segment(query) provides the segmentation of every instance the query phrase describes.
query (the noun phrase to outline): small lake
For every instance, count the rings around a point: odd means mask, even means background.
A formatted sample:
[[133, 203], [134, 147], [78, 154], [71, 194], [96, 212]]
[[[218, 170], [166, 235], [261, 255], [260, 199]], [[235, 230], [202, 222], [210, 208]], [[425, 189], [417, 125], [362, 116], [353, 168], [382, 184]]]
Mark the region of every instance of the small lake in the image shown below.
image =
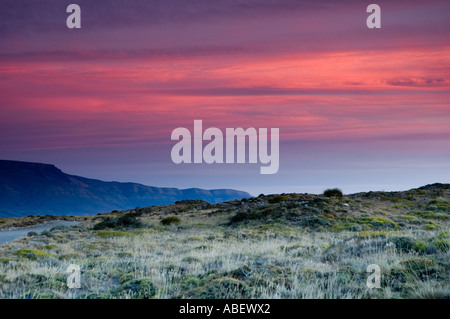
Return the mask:
[[53, 221], [48, 223], [34, 226], [30, 227], [11, 230], [0, 230], [0, 245], [3, 245], [5, 243], [10, 242], [18, 238], [25, 237], [30, 232], [34, 232], [39, 233], [45, 230], [49, 230], [54, 227], [61, 226], [71, 226], [79, 224], [79, 222], [73, 221]]

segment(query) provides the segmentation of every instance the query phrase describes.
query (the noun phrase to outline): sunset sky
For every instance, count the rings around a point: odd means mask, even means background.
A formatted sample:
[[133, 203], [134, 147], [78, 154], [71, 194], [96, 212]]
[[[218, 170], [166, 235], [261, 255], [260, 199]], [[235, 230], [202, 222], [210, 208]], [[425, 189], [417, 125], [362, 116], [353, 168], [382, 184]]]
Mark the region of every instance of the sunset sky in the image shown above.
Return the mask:
[[[216, 188], [233, 188], [257, 194], [300, 192], [318, 193], [329, 187], [339, 187], [346, 193], [371, 190], [402, 190], [437, 182], [450, 182], [450, 2], [435, 0], [381, 1], [223, 0], [171, 0], [161, 1], [79, 0], [63, 1], [1, 0], [0, 5], [0, 159], [52, 163], [67, 173], [105, 180], [128, 181], [154, 186]], [[260, 164], [173, 164], [170, 155], [172, 147], [171, 132], [179, 126], [192, 130], [195, 119], [202, 119], [204, 127], [231, 128], [280, 128], [280, 166], [277, 175], [259, 175]], [[366, 7], [375, 2], [381, 6], [381, 29], [368, 29]], [[75, 2], [81, 7], [81, 29], [68, 29], [66, 7]]]

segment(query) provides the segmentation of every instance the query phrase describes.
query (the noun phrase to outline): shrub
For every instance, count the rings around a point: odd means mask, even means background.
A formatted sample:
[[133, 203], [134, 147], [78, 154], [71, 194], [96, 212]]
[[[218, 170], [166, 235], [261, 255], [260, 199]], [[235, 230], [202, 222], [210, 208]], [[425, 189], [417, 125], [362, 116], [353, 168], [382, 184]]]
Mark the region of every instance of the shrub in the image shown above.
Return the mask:
[[343, 194], [341, 190], [337, 188], [334, 188], [330, 189], [326, 189], [323, 194], [324, 196], [329, 197], [342, 198], [343, 196]]
[[352, 225], [350, 225], [349, 228], [350, 231], [359, 232], [361, 232], [363, 230], [363, 226], [356, 224]]
[[450, 242], [448, 240], [442, 239], [436, 239], [432, 240], [431, 244], [437, 247], [440, 251], [445, 252], [450, 249]]
[[443, 239], [450, 238], [450, 231], [445, 231], [441, 232], [438, 236], [438, 239]]
[[415, 242], [412, 238], [406, 237], [396, 237], [392, 238], [392, 241], [395, 245], [398, 250], [402, 252], [408, 252], [412, 250], [414, 246]]
[[450, 203], [444, 200], [434, 199], [436, 200], [431, 200], [428, 205], [434, 206], [439, 210], [449, 211], [450, 209]]
[[427, 258], [419, 258], [415, 257], [407, 260], [401, 261], [400, 264], [407, 268], [415, 270], [419, 270], [429, 268], [433, 266], [434, 262], [431, 260]]
[[27, 258], [33, 260], [35, 260], [39, 258], [51, 257], [51, 254], [48, 253], [40, 250], [34, 249], [20, 249], [15, 252], [16, 257], [17, 256]]
[[425, 242], [419, 240], [415, 242], [412, 248], [415, 251], [421, 254], [425, 253], [427, 246]]
[[67, 260], [79, 258], [79, 255], [75, 253], [69, 253], [67, 254], [59, 255], [58, 259], [61, 260]]
[[239, 212], [231, 218], [230, 223], [231, 224], [237, 223], [245, 221], [261, 219], [266, 215], [260, 212], [262, 211], [255, 211], [253, 210], [249, 212]]
[[152, 297], [156, 294], [156, 290], [151, 280], [149, 279], [135, 279], [124, 282], [122, 285], [121, 290], [125, 292], [132, 293], [134, 299], [148, 299]]
[[316, 228], [322, 226], [329, 226], [331, 223], [332, 222], [328, 219], [317, 216], [312, 216], [310, 217], [305, 217], [301, 222], [302, 225], [305, 226], [313, 228]]
[[435, 230], [440, 229], [440, 226], [434, 223], [431, 223], [431, 222], [427, 224], [422, 227], [426, 230]]
[[51, 231], [47, 230], [45, 230], [41, 232], [41, 235], [43, 235], [49, 238], [55, 238], [55, 233], [54, 235]]
[[449, 215], [441, 214], [436, 214], [435, 212], [431, 211], [413, 211], [410, 213], [425, 219], [433, 219], [446, 220], [450, 220], [450, 216]]
[[433, 261], [427, 258], [419, 257], [415, 257], [401, 262], [400, 263], [405, 269], [407, 273], [411, 273], [414, 277], [418, 277], [420, 279], [424, 279], [430, 276], [436, 277], [436, 276], [440, 271], [435, 265]]
[[136, 218], [136, 216], [130, 213], [128, 213], [118, 218], [114, 218], [108, 217], [101, 222], [97, 224], [92, 228], [95, 230], [102, 230], [108, 228], [137, 228], [142, 227], [142, 222]]
[[288, 196], [282, 195], [277, 195], [273, 197], [268, 200], [268, 201], [270, 204], [274, 204], [279, 203], [283, 201], [287, 201], [289, 198]]
[[182, 288], [187, 290], [201, 286], [203, 284], [202, 280], [192, 275], [186, 275], [182, 283]]
[[179, 224], [181, 222], [180, 218], [179, 218], [175, 216], [168, 216], [160, 221], [161, 224], [166, 226], [174, 224]]
[[390, 234], [388, 232], [378, 231], [362, 231], [357, 234], [357, 237], [362, 238], [371, 238], [382, 237], [386, 237]]
[[382, 228], [380, 227], [389, 228], [399, 228], [399, 225], [391, 220], [383, 218], [377, 217], [361, 217], [357, 219], [363, 223], [368, 224], [374, 228]]

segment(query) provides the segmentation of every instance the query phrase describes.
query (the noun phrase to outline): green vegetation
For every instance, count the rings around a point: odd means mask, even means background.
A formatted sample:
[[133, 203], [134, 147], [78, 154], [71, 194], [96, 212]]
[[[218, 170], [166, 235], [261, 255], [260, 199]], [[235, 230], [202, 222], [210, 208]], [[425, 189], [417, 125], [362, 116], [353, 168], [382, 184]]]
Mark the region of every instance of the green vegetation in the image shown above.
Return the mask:
[[156, 290], [151, 280], [146, 278], [144, 279], [134, 279], [127, 281], [123, 282], [119, 290], [120, 293], [124, 293], [130, 296], [134, 299], [150, 299], [156, 294]]
[[129, 236], [133, 235], [129, 232], [119, 231], [113, 231], [99, 230], [94, 232], [101, 237], [120, 237]]
[[179, 224], [181, 221], [181, 219], [175, 216], [168, 216], [170, 217], [163, 218], [160, 222], [161, 224], [166, 226], [174, 224]]
[[429, 208], [435, 209], [436, 210], [450, 212], [450, 202], [445, 200], [439, 199], [433, 199], [435, 200], [431, 200], [428, 204]]
[[358, 232], [357, 237], [366, 239], [379, 237], [388, 238], [386, 237], [402, 234], [399, 232], [395, 232], [377, 231], [360, 231], [362, 232]]
[[411, 211], [410, 214], [415, 215], [422, 218], [427, 219], [433, 219], [450, 220], [450, 215], [444, 214], [436, 214], [435, 212], [431, 211]]
[[21, 257], [27, 258], [33, 260], [40, 258], [50, 257], [52, 255], [48, 253], [47, 252], [35, 249], [20, 249], [16, 251], [15, 250], [15, 255]]
[[329, 189], [326, 189], [323, 193], [324, 196], [329, 197], [342, 198], [343, 196], [343, 194], [341, 190], [337, 188], [333, 188]]
[[[81, 267], [82, 286], [74, 297], [90, 299], [119, 298], [329, 298], [449, 298], [450, 264], [448, 257], [450, 246], [450, 225], [445, 208], [450, 198], [450, 188], [438, 189], [434, 188], [403, 192], [372, 192], [339, 197], [303, 194], [262, 195], [242, 201], [232, 201], [215, 205], [197, 201], [181, 201], [176, 204], [133, 209], [128, 211], [80, 217], [81, 224], [73, 227], [59, 227], [0, 246], [0, 298], [72, 298], [66, 284], [68, 264], [77, 264]], [[382, 272], [382, 289], [369, 290], [366, 285], [368, 264], [378, 264]], [[14, 222], [7, 220], [8, 226]]]
[[138, 228], [143, 226], [142, 222], [138, 220], [136, 216], [130, 213], [129, 213], [117, 218], [107, 217], [101, 222], [97, 224], [92, 228], [95, 230], [113, 229], [126, 228]]
[[290, 198], [289, 197], [284, 195], [277, 195], [271, 198], [269, 198], [268, 202], [271, 204], [276, 204], [281, 202], [286, 201]]

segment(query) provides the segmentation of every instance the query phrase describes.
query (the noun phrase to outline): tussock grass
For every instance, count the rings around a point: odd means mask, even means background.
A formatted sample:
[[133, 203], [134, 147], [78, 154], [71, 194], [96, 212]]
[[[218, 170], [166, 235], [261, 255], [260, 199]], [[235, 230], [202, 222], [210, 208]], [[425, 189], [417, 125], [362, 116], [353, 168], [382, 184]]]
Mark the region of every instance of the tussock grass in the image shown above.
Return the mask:
[[[227, 204], [212, 205], [202, 202], [181, 202], [175, 205], [145, 208], [128, 212], [115, 212], [101, 216], [85, 216], [80, 226], [54, 229], [45, 233], [23, 238], [0, 246], [0, 298], [314, 298], [450, 298], [450, 226], [447, 218], [434, 218], [448, 214], [445, 210], [448, 196], [435, 202], [424, 196], [424, 191], [417, 190], [417, 197], [406, 199], [416, 205], [414, 210], [405, 207], [393, 208], [388, 194], [384, 195], [388, 200], [378, 200], [379, 194], [362, 195], [358, 198], [332, 198], [302, 194], [261, 196]], [[81, 267], [82, 288], [74, 291], [66, 288], [67, 268], [72, 263]], [[369, 289], [366, 284], [369, 264], [378, 264], [381, 269], [381, 289]], [[386, 208], [398, 210], [390, 214]]]

